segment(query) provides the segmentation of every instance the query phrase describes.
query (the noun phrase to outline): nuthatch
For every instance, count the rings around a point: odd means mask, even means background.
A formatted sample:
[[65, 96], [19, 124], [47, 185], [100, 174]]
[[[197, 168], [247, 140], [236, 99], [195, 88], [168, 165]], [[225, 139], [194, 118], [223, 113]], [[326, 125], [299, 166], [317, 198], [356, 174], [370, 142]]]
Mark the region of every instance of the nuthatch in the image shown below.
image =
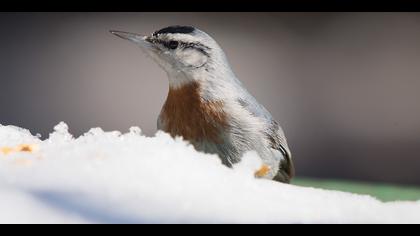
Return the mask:
[[196, 28], [189, 26], [171, 26], [159, 30], [148, 36], [118, 31], [110, 31], [115, 35], [133, 42], [140, 46], [155, 62], [165, 70], [169, 78], [169, 92], [158, 119], [157, 124], [158, 129], [168, 132], [173, 136], [181, 136], [190, 142], [199, 151], [218, 154], [224, 164], [230, 167], [240, 161], [245, 152], [254, 150], [258, 153], [265, 165], [264, 177], [282, 182], [289, 183], [294, 174], [294, 169], [290, 151], [283, 130], [264, 107], [248, 92], [234, 74], [221, 47], [206, 33]]

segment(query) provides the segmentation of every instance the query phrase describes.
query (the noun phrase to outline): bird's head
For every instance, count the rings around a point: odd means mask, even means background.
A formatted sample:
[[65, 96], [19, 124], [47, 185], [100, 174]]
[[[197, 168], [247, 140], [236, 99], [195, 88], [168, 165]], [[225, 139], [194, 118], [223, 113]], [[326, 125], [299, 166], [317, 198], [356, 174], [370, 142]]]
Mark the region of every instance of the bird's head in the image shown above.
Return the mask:
[[196, 28], [189, 26], [170, 26], [154, 32], [150, 35], [143, 35], [119, 31], [109, 31], [113, 34], [119, 37], [133, 42], [140, 46], [150, 57], [168, 73], [170, 85], [175, 86], [181, 85], [192, 81], [207, 78], [209, 74], [216, 70], [223, 71], [223, 67], [228, 67], [227, 69], [231, 69], [227, 65], [224, 53], [217, 43], [206, 33]]

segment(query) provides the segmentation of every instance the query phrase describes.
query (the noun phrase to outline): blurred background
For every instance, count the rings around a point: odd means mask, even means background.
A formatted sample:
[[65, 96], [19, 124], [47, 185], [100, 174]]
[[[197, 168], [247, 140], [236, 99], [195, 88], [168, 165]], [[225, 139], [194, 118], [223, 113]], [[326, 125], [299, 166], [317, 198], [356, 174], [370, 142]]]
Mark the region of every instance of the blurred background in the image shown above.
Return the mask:
[[140, 126], [144, 133], [151, 136], [156, 132], [156, 119], [165, 100], [168, 88], [166, 74], [134, 45], [109, 34], [110, 29], [149, 34], [157, 29], [176, 24], [196, 26], [212, 35], [225, 51], [237, 76], [284, 128], [293, 154], [298, 176], [348, 180], [357, 180], [420, 186], [420, 13], [0, 13], [0, 124], [24, 127], [47, 138], [54, 125], [62, 121], [68, 123], [75, 137], [95, 127], [126, 132], [132, 126]]

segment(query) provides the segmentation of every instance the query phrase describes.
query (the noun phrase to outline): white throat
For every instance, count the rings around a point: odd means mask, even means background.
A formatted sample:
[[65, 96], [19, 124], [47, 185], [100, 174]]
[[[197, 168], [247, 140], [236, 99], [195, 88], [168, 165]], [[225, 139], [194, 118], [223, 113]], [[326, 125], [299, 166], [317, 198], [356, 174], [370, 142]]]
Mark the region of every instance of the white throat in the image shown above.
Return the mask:
[[195, 77], [194, 79], [193, 75], [190, 75], [182, 71], [172, 70], [168, 71], [166, 71], [167, 73], [169, 85], [170, 88], [174, 89], [178, 89], [182, 87], [195, 81]]

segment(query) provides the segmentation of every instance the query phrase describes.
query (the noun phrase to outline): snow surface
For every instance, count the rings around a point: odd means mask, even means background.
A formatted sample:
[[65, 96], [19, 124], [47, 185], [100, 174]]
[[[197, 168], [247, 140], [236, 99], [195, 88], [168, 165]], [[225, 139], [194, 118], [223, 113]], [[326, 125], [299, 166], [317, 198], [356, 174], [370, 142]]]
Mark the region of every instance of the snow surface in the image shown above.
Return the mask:
[[217, 156], [197, 152], [191, 145], [179, 138], [174, 139], [162, 132], [158, 132], [154, 137], [143, 136], [139, 128], [131, 128], [128, 133], [112, 132], [105, 132], [99, 128], [95, 128], [78, 138], [73, 138], [66, 124], [60, 122], [48, 139], [43, 141], [26, 130], [11, 126], [0, 126], [0, 147], [16, 147], [22, 144], [32, 145], [30, 151], [13, 151], [7, 154], [0, 152], [0, 223], [420, 223], [420, 202], [398, 202], [384, 203], [369, 196], [282, 184], [273, 181], [255, 178], [254, 173], [261, 165], [261, 161], [255, 152], [248, 152], [243, 160], [232, 169], [223, 166]]

